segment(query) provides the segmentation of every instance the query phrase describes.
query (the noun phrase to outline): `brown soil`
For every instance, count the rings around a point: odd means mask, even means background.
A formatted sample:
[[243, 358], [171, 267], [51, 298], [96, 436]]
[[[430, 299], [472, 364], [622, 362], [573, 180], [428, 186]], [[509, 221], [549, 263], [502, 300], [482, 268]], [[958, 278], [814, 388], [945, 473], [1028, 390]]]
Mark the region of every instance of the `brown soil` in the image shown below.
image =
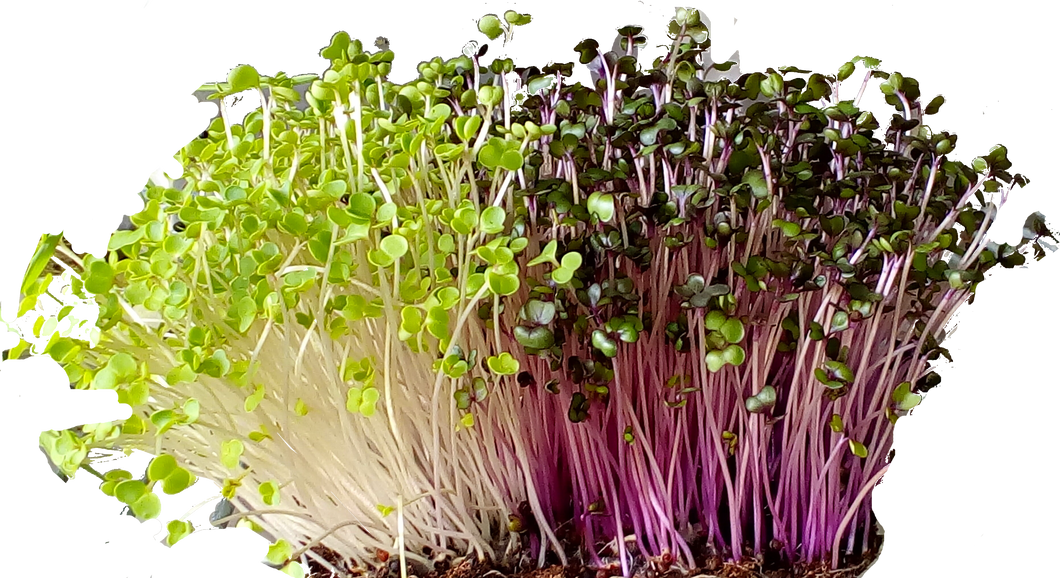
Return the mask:
[[[804, 564], [786, 565], [775, 555], [758, 559], [748, 556], [741, 563], [725, 562], [699, 541], [691, 544], [697, 567], [687, 572], [673, 567], [664, 572], [657, 562], [647, 562], [642, 559], [634, 568], [634, 578], [859, 578], [878, 558], [883, 546], [883, 534], [880, 530], [871, 541], [869, 550], [863, 555], [841, 561], [841, 567], [833, 571], [825, 564]], [[409, 569], [408, 578], [609, 578], [621, 576], [621, 570], [616, 566], [608, 570], [597, 570], [574, 560], [566, 566], [555, 565], [518, 570], [491, 561], [479, 562], [472, 556], [455, 559], [452, 563], [438, 562], [433, 570], [427, 571], [422, 567]], [[399, 578], [399, 567], [395, 560], [389, 560], [379, 568], [370, 570], [351, 566], [333, 551], [319, 545], [311, 549], [341, 571], [348, 572], [346, 576], [338, 575], [310, 558], [307, 578]]]

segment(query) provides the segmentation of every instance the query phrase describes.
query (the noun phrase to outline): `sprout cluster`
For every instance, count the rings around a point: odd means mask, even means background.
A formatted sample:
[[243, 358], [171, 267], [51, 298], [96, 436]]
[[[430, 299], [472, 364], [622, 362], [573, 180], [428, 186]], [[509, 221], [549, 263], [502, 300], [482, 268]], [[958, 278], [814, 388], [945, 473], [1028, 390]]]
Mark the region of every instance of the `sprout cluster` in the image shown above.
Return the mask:
[[[772, 552], [790, 563], [838, 564], [872, 547], [871, 489], [887, 469], [893, 428], [939, 380], [929, 363], [944, 355], [942, 327], [994, 266], [1021, 266], [1028, 245], [1040, 260], [1052, 235], [1040, 214], [1030, 216], [1020, 245], [994, 244], [985, 236], [1012, 188], [1025, 185], [1000, 145], [968, 166], [947, 158], [958, 138], [921, 123], [944, 103], [940, 96], [923, 105], [917, 80], [878, 70], [879, 60], [858, 57], [828, 76], [790, 67], [707, 81], [734, 64], [709, 62], [709, 33], [695, 10], [679, 8], [667, 31], [672, 48], [645, 71], [632, 54], [646, 40], [638, 26], [619, 28], [619, 52], [601, 52], [593, 39], [578, 43], [579, 62], [592, 70], [595, 85], [568, 84], [575, 63], [520, 67], [505, 57], [483, 65], [484, 49], [420, 63], [418, 79], [398, 86], [387, 79], [393, 51], [370, 51], [340, 31], [320, 53], [331, 65], [322, 75], [267, 77], [245, 64], [213, 87], [215, 99], [253, 89], [265, 105], [237, 123], [223, 114], [180, 152], [184, 186], [149, 186], [132, 230], [114, 233], [106, 259], [72, 257], [74, 293], [93, 296], [101, 306], [98, 347], [56, 333], [45, 350], [64, 366], [74, 387], [114, 389], [135, 411], [126, 422], [46, 434], [51, 460], [72, 476], [91, 447], [143, 448], [158, 455], [141, 481], [128, 472], [109, 473], [101, 487], [145, 519], [158, 515], [154, 484], [176, 494], [199, 476], [216, 480], [257, 509], [239, 513], [279, 538], [269, 560], [282, 567], [319, 541], [361, 565], [380, 565], [394, 552], [403, 571], [445, 552], [559, 561], [582, 557], [592, 566], [628, 576], [644, 559], [688, 569], [702, 566], [691, 544], [704, 541], [730, 561]], [[861, 61], [896, 111], [883, 125], [854, 100], [839, 100], [835, 89]], [[47, 286], [48, 239], [31, 264], [23, 292], [31, 306]], [[492, 41], [531, 19], [512, 11], [478, 23]], [[174, 542], [190, 530], [178, 520], [170, 526]], [[519, 94], [503, 79], [518, 75]]]

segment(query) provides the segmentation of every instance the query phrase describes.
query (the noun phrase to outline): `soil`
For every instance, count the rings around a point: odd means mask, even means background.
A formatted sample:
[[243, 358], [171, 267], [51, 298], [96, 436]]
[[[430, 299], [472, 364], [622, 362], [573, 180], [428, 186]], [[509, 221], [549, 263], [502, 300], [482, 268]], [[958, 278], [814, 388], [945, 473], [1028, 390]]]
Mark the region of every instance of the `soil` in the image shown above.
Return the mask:
[[[657, 562], [648, 562], [642, 559], [634, 565], [634, 578], [859, 578], [874, 564], [882, 551], [883, 539], [882, 528], [877, 527], [877, 531], [870, 541], [869, 549], [862, 556], [855, 555], [841, 561], [840, 568], [832, 571], [827, 564], [784, 564], [778, 555], [769, 553], [760, 560], [748, 555], [741, 563], [727, 562], [709, 550], [705, 540], [698, 540], [690, 544], [697, 567], [688, 572], [674, 567], [664, 571]], [[409, 578], [609, 578], [621, 576], [621, 570], [615, 564], [610, 570], [599, 570], [573, 560], [566, 566], [555, 564], [541, 568], [526, 568], [525, 562], [520, 570], [487, 560], [481, 563], [472, 555], [449, 562], [439, 561], [432, 570], [410, 567], [408, 574]], [[399, 567], [395, 560], [382, 557], [385, 562], [380, 568], [369, 570], [351, 566], [331, 549], [318, 545], [311, 549], [339, 570], [349, 573], [344, 576], [333, 572], [310, 558], [307, 578], [399, 578]]]

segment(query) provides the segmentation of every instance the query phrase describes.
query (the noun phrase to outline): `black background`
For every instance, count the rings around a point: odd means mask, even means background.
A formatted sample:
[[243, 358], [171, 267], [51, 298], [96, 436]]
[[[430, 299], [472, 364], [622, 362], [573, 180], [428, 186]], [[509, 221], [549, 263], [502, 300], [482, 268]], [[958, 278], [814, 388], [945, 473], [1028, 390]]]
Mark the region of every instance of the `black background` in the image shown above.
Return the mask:
[[[485, 10], [503, 11], [502, 3], [335, 2], [207, 3], [158, 0], [146, 13], [134, 0], [106, 3], [109, 7], [48, 7], [49, 13], [6, 22], [23, 39], [8, 52], [6, 175], [13, 176], [2, 194], [5, 315], [13, 315], [18, 276], [39, 231], [65, 227], [78, 248], [99, 252], [119, 213], [139, 207], [133, 193], [159, 161], [176, 174], [170, 153], [209, 122], [213, 107], [195, 105], [187, 93], [196, 83], [223, 79], [229, 67], [245, 59], [267, 72], [282, 68], [292, 73], [324, 69], [316, 54], [336, 28], [346, 28], [370, 45], [376, 33], [388, 35], [399, 58], [392, 80], [405, 81], [418, 58], [454, 54], [476, 33], [470, 19]], [[988, 283], [953, 346], [962, 348], [944, 386], [916, 416], [898, 428], [899, 457], [876, 501], [889, 532], [887, 554], [874, 576], [997, 576], [1049, 567], [1055, 531], [1055, 451], [1054, 404], [1057, 312], [1056, 259], [1028, 273], [1001, 274]], [[997, 139], [1010, 143], [1017, 168], [1035, 178], [1035, 185], [1013, 197], [992, 237], [1015, 240], [1024, 213], [1038, 207], [1060, 218], [1053, 151], [1058, 120], [1055, 51], [1047, 45], [1049, 3], [1003, 2], [984, 7], [900, 0], [894, 8], [877, 0], [851, 3], [756, 3], [730, 8], [710, 7], [719, 58], [741, 46], [745, 71], [783, 62], [829, 70], [855, 50], [884, 56], [887, 67], [920, 76], [925, 93], [946, 90], [952, 102], [932, 124], [961, 130], [960, 157], [967, 159]], [[124, 415], [111, 401], [68, 394], [59, 371], [44, 361], [8, 365], [1, 381], [9, 401], [20, 391], [24, 398], [8, 409], [8, 452], [14, 451], [7, 520], [17, 529], [17, 547], [7, 557], [15, 576], [67, 574], [166, 578], [193, 571], [211, 576], [270, 576], [255, 563], [265, 545], [243, 532], [197, 537], [169, 554], [148, 542], [149, 528], [113, 517], [118, 507], [96, 494], [90, 479], [62, 488], [48, 473], [32, 446], [38, 428]], [[518, 6], [538, 16], [532, 28], [519, 30], [512, 50], [524, 63], [570, 58], [570, 44], [586, 33], [610, 42], [614, 23], [646, 22], [653, 41], [661, 40], [661, 18], [633, 2], [527, 2]], [[258, 102], [251, 96], [232, 116], [235, 121]], [[865, 104], [883, 110], [874, 88]], [[731, 29], [730, 14], [740, 15], [739, 28]], [[982, 529], [988, 536], [971, 548]]]

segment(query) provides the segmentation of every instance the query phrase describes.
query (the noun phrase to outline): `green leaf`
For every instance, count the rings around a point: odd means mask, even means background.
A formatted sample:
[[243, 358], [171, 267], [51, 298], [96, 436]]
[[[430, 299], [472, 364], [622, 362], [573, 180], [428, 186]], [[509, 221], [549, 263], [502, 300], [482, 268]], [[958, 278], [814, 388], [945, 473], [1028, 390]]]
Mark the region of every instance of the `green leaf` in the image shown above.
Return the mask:
[[304, 234], [308, 228], [308, 224], [304, 215], [296, 212], [292, 212], [285, 215], [282, 224], [287, 230], [296, 236], [300, 236]]
[[239, 464], [240, 459], [244, 451], [244, 445], [239, 439], [233, 439], [221, 443], [220, 461], [226, 468], [235, 469]]
[[830, 389], [837, 389], [842, 388], [844, 384], [842, 382], [830, 379], [829, 374], [819, 367], [814, 370], [814, 377], [821, 383]]
[[263, 500], [266, 505], [275, 506], [280, 503], [279, 489], [277, 485], [274, 481], [270, 480], [260, 484], [258, 490]]
[[832, 430], [837, 433], [842, 433], [844, 426], [841, 416], [837, 414], [833, 414], [829, 422], [829, 425]]
[[84, 288], [90, 292], [97, 295], [107, 293], [113, 285], [114, 271], [107, 261], [99, 260], [95, 260], [88, 266], [88, 270], [84, 282]]
[[730, 318], [725, 321], [718, 330], [719, 330], [727, 342], [731, 344], [736, 344], [743, 340], [745, 333], [744, 326], [740, 320], [736, 318]]
[[551, 277], [554, 282], [561, 285], [569, 282], [573, 277], [574, 271], [560, 267], [556, 269], [551, 273]]
[[521, 252], [531, 243], [527, 238], [523, 237], [517, 237], [508, 242], [508, 248], [516, 255]]
[[476, 402], [481, 402], [485, 400], [489, 392], [485, 379], [477, 376], [473, 381], [472, 386], [473, 400]]
[[557, 240], [550, 240], [539, 255], [527, 263], [528, 268], [534, 266], [548, 262], [553, 264], [558, 267], [559, 264], [555, 257], [558, 245]]
[[479, 163], [485, 167], [492, 170], [501, 164], [502, 157], [504, 153], [502, 141], [497, 138], [493, 138], [480, 148], [476, 158]]
[[501, 274], [497, 273], [491, 269], [487, 273], [487, 280], [491, 291], [496, 295], [505, 296], [513, 294], [519, 290], [520, 284], [520, 280], [518, 276], [513, 274]]
[[471, 393], [466, 389], [459, 389], [454, 392], [453, 396], [458, 409], [465, 410], [470, 407], [471, 401]]
[[[255, 320], [257, 315], [257, 302], [251, 296], [244, 296], [231, 307], [230, 316], [237, 321], [237, 328], [240, 333], [244, 333], [248, 330]], [[295, 276], [291, 279], [300, 279], [301, 275], [290, 274]]]
[[152, 423], [158, 430], [156, 435], [160, 435], [164, 433], [173, 426], [181, 423], [174, 410], [160, 410], [155, 412], [150, 415], [150, 420]]
[[533, 299], [527, 302], [523, 309], [523, 318], [537, 325], [549, 325], [555, 317], [556, 309], [555, 303]]
[[705, 316], [704, 323], [705, 328], [709, 331], [715, 331], [720, 330], [727, 320], [726, 314], [718, 310], [712, 310]]
[[726, 363], [721, 351], [709, 351], [705, 356], [706, 363], [709, 371], [712, 373], [719, 371]]
[[188, 488], [196, 481], [189, 471], [183, 468], [178, 468], [163, 480], [163, 492], [168, 495], [173, 495], [178, 494]]
[[501, 154], [498, 162], [499, 166], [510, 171], [516, 171], [523, 167], [524, 160], [523, 156], [516, 150], [507, 150]]
[[475, 136], [482, 124], [482, 117], [475, 115], [469, 116], [459, 116], [454, 121], [454, 128], [457, 135], [460, 139], [466, 142], [473, 140]]
[[535, 94], [543, 89], [550, 91], [555, 84], [555, 76], [544, 75], [530, 76], [530, 82], [527, 83], [527, 92], [531, 94]]
[[448, 338], [449, 333], [449, 313], [440, 307], [442, 306], [435, 306], [427, 312], [427, 331], [432, 335], [440, 339]]
[[848, 440], [848, 445], [851, 452], [856, 456], [860, 458], [866, 458], [868, 454], [867, 448], [861, 443], [851, 439], [852, 440]]
[[829, 372], [835, 379], [848, 383], [852, 382], [854, 380], [854, 376], [852, 370], [842, 362], [834, 360], [824, 362], [825, 366]]
[[443, 358], [441, 366], [444, 372], [451, 378], [457, 379], [466, 374], [469, 369], [469, 363], [455, 354], [451, 354]]
[[376, 222], [383, 225], [391, 224], [393, 219], [397, 212], [397, 205], [392, 202], [386, 202], [378, 207], [375, 218]]
[[167, 545], [171, 546], [173, 545], [194, 531], [194, 527], [190, 522], [179, 520], [172, 520], [167, 525], [167, 529], [169, 533], [166, 539]]
[[361, 394], [361, 402], [358, 411], [365, 417], [371, 417], [375, 414], [375, 409], [379, 396], [379, 390], [374, 387], [366, 387]]
[[62, 235], [45, 235], [31, 259], [26, 270], [21, 289], [21, 293], [25, 295], [30, 295], [30, 289], [43, 272], [54, 253], [56, 247], [61, 239]]
[[230, 93], [234, 94], [252, 88], [256, 88], [260, 86], [260, 77], [255, 68], [249, 65], [241, 65], [236, 67], [229, 73], [228, 80], [230, 87]]
[[[368, 193], [355, 193], [349, 197], [348, 204], [345, 212], [348, 216], [347, 218], [351, 217], [359, 222], [366, 223], [371, 222], [376, 210], [375, 200]], [[341, 226], [345, 225], [341, 222], [337, 222]], [[329, 217], [332, 215], [329, 209]], [[340, 216], [338, 220], [343, 220]]]
[[285, 539], [281, 539], [269, 546], [266, 559], [274, 565], [280, 565], [285, 563], [292, 555], [294, 551], [291, 545]]
[[742, 182], [749, 185], [751, 189], [752, 196], [758, 199], [764, 199], [769, 196], [767, 184], [763, 172], [756, 169], [747, 172], [742, 178]]
[[498, 356], [490, 356], [487, 360], [487, 365], [492, 372], [499, 375], [512, 375], [518, 372], [520, 368], [519, 362], [509, 352], [503, 352]]
[[423, 321], [423, 313], [418, 307], [410, 306], [404, 306], [401, 311], [401, 323], [399, 329], [399, 340], [406, 341], [421, 332]]
[[545, 327], [541, 326], [530, 328], [523, 326], [516, 326], [513, 331], [516, 341], [525, 347], [531, 349], [542, 350], [550, 348], [555, 342], [553, 332]]
[[849, 317], [847, 313], [842, 311], [836, 311], [833, 315], [831, 323], [831, 331], [834, 332], [845, 331], [849, 326]]
[[681, 304], [686, 307], [691, 306], [697, 309], [701, 309], [705, 308], [712, 298], [728, 294], [730, 290], [728, 285], [721, 283], [706, 286], [706, 281], [701, 274], [690, 274], [684, 285], [676, 285], [673, 289], [677, 294], [689, 299]]
[[735, 344], [731, 344], [722, 351], [722, 358], [728, 363], [734, 366], [739, 366], [743, 364], [746, 356], [744, 349], [740, 346]]
[[776, 398], [776, 393], [774, 388], [769, 385], [765, 385], [759, 393], [754, 396], [750, 397], [745, 400], [745, 406], [748, 411], [752, 413], [760, 413], [770, 408], [775, 404]]
[[457, 210], [451, 223], [452, 228], [458, 233], [463, 234], [470, 234], [472, 229], [478, 222], [478, 217], [472, 207], [468, 206]]
[[780, 219], [773, 219], [772, 226], [780, 228], [781, 232], [787, 237], [794, 237], [802, 233], [801, 227], [798, 223], [790, 222]]
[[111, 235], [108, 245], [108, 251], [115, 251], [133, 244], [141, 240], [145, 236], [146, 229], [142, 228], [138, 228], [131, 231], [118, 231]]
[[175, 459], [172, 455], [164, 454], [153, 459], [150, 464], [147, 470], [148, 476], [150, 480], [155, 481], [163, 480], [177, 470], [178, 466]]
[[146, 493], [135, 502], [130, 504], [130, 508], [139, 520], [148, 520], [156, 518], [159, 514], [161, 510], [161, 503], [159, 497], [153, 493]]
[[613, 196], [610, 194], [597, 191], [590, 194], [587, 200], [587, 207], [590, 213], [604, 222], [609, 222], [613, 217], [615, 210]]
[[392, 234], [382, 239], [380, 243], [380, 249], [385, 253], [393, 260], [397, 260], [404, 256], [409, 251], [409, 246], [408, 242], [403, 236], [396, 234]]
[[114, 489], [114, 497], [123, 503], [130, 505], [134, 503], [147, 493], [146, 487], [140, 480], [126, 480], [117, 484]]
[[561, 260], [561, 267], [573, 272], [582, 265], [583, 259], [580, 253], [574, 252], [569, 252], [564, 254]]
[[[135, 361], [128, 353], [117, 353], [108, 362], [105, 369], [98, 374], [97, 377], [105, 371], [108, 371], [112, 373], [116, 382], [124, 382], [135, 376], [137, 372], [137, 366]], [[97, 384], [97, 389], [103, 384]], [[113, 387], [109, 387], [105, 389], [113, 389]]]
[[504, 224], [506, 217], [504, 209], [496, 206], [490, 206], [483, 210], [480, 216], [479, 225], [482, 232], [486, 234], [496, 234], [504, 231]]
[[473, 427], [475, 422], [473, 414], [469, 412], [464, 414], [461, 418], [460, 422], [465, 428], [469, 428]]
[[184, 363], [172, 369], [166, 376], [166, 382], [172, 385], [176, 385], [184, 383], [191, 383], [195, 381], [197, 377], [196, 372], [186, 363]]
[[[184, 414], [184, 419], [182, 420], [184, 424], [194, 423], [198, 420], [199, 412], [199, 402], [194, 398], [192, 398], [184, 402], [184, 404], [181, 408]], [[224, 350], [217, 349], [212, 357], [217, 358], [217, 354], [225, 360], [225, 364], [229, 364], [224, 351]]]
[[897, 409], [903, 411], [908, 411], [916, 407], [922, 401], [922, 397], [912, 392], [911, 387], [911, 382], [903, 382], [896, 387], [892, 394], [892, 400], [895, 404]]
[[679, 27], [684, 27], [688, 29], [695, 27], [701, 23], [699, 11], [693, 8], [676, 7], [675, 12], [675, 16], [673, 20]]
[[491, 40], [497, 39], [504, 31], [500, 19], [494, 14], [487, 14], [478, 21], [478, 30], [485, 35]]
[[594, 330], [591, 337], [592, 345], [606, 356], [613, 359], [617, 354], [617, 343], [603, 331], [599, 330]]
[[439, 300], [440, 307], [446, 310], [452, 309], [455, 306], [459, 299], [459, 290], [454, 287], [442, 287], [435, 293], [435, 297]]

